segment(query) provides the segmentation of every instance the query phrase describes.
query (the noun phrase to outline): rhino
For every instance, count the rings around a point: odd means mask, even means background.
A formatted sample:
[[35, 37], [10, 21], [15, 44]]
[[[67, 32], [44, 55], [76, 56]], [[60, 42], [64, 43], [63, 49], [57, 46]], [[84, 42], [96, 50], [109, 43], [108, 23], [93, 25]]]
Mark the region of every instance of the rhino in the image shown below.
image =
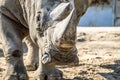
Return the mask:
[[[99, 2], [103, 2], [107, 0], [1, 0], [0, 3], [0, 35], [5, 58], [6, 62], [6, 69], [3, 78], [3, 80], [29, 80], [29, 78], [26, 71], [25, 65], [23, 61], [23, 50], [22, 41], [26, 36], [30, 36], [28, 37], [30, 40], [30, 44], [28, 41], [28, 45], [32, 45], [32, 47], [28, 50], [37, 51], [39, 54], [39, 62], [37, 70], [35, 72], [35, 79], [40, 80], [61, 80], [62, 78], [62, 72], [56, 68], [56, 65], [68, 65], [72, 66], [77, 65], [79, 61], [77, 56], [76, 39], [76, 27], [78, 23], [80, 18], [91, 4], [92, 3], [97, 1]], [[30, 65], [34, 59], [34, 55], [36, 55], [32, 53], [28, 55], [27, 61], [30, 61]]]
[[[37, 69], [39, 60], [38, 53], [39, 55], [38, 51], [39, 53], [38, 48], [39, 47], [35, 46], [35, 45], [30, 38], [30, 36], [26, 36], [28, 37], [25, 37], [24, 42], [24, 44], [25, 42], [28, 48], [28, 53], [27, 51], [28, 54], [26, 58], [25, 65], [26, 69], [29, 71], [35, 71]], [[110, 1], [106, 0], [101, 1], [95, 0], [94, 0], [89, 3], [90, 5], [88, 6], [96, 5], [96, 2], [98, 6], [99, 5], [106, 3], [104, 4], [110, 4]], [[84, 12], [85, 12], [84, 10], [83, 14], [84, 16]]]

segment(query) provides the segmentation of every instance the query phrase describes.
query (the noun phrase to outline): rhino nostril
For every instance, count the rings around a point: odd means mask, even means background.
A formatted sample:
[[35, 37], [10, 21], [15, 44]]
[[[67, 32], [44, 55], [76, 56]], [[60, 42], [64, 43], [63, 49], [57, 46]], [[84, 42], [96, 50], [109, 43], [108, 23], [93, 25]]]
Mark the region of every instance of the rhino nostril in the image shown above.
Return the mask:
[[42, 63], [45, 64], [51, 62], [51, 58], [50, 54], [46, 53], [42, 56]]
[[38, 23], [41, 19], [41, 11], [39, 11], [37, 13], [36, 20]]

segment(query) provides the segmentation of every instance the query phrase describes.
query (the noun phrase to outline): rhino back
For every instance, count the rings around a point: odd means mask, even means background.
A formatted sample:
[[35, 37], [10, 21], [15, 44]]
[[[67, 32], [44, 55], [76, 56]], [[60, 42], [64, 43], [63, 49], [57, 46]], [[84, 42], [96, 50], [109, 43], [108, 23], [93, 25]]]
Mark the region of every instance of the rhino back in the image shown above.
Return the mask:
[[[20, 0], [0, 0], [0, 13], [1, 13], [6, 16], [15, 21], [16, 22], [20, 23], [26, 27], [27, 27], [27, 21], [26, 23], [25, 19], [23, 15], [24, 15], [22, 8], [20, 4]], [[24, 1], [25, 0], [23, 0], [23, 1]]]

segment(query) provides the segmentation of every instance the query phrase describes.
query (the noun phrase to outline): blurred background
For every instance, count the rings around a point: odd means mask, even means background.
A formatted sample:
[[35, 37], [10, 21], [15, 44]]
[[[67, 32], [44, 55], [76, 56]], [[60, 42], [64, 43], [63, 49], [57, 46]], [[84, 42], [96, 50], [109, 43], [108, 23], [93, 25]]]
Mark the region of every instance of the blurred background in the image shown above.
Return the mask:
[[120, 5], [120, 0], [110, 0], [110, 4], [108, 5], [92, 5], [92, 6], [88, 8], [87, 12], [82, 16], [78, 25], [79, 26], [93, 26], [91, 27], [95, 26], [99, 26], [98, 27], [102, 26], [106, 27], [104, 26], [109, 27], [107, 26], [111, 27], [116, 26], [120, 26], [120, 7], [119, 3]]

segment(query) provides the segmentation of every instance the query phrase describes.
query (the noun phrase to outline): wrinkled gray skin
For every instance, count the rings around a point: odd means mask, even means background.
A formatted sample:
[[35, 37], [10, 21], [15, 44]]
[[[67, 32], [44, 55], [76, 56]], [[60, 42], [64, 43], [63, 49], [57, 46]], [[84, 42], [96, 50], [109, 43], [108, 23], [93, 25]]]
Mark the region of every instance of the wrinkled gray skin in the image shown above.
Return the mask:
[[[4, 53], [6, 60], [6, 71], [3, 80], [27, 80], [29, 79], [27, 75], [25, 67], [24, 68], [23, 58], [22, 41], [25, 37], [30, 35], [30, 38], [32, 43], [28, 44], [36, 47], [32, 48], [31, 47], [32, 53], [35, 49], [39, 50], [39, 65], [35, 73], [35, 78], [38, 80], [61, 80], [62, 74], [62, 72], [55, 68], [55, 65], [76, 65], [78, 62], [77, 54], [77, 50], [75, 45], [76, 37], [76, 27], [79, 20], [88, 7], [92, 0], [1, 0], [0, 3], [0, 35], [2, 42]], [[30, 56], [31, 58], [36, 57], [31, 53], [32, 54], [28, 55], [28, 60]], [[35, 62], [33, 61], [32, 63], [32, 58], [30, 64]]]

